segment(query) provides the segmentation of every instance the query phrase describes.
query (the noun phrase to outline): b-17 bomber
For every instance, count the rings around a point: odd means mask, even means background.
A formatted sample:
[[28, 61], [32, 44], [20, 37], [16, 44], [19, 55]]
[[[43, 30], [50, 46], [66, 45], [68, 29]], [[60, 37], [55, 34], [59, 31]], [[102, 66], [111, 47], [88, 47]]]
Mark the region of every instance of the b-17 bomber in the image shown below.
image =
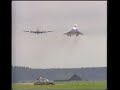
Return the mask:
[[39, 31], [39, 29], [35, 30], [37, 31], [25, 31], [23, 32], [28, 32], [38, 34], [42, 33], [40, 34], [44, 33], [52, 32], [54, 31]]

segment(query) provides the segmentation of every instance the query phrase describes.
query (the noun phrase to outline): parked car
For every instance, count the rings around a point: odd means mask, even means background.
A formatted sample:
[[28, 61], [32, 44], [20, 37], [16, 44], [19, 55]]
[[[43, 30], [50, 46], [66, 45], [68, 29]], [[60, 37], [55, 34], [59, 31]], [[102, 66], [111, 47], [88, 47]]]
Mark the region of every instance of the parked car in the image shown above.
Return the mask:
[[35, 85], [54, 85], [56, 84], [52, 81], [41, 82], [38, 80], [39, 81], [35, 81], [34, 84]]
[[34, 85], [54, 85], [56, 84], [52, 81], [50, 81], [46, 78], [41, 77], [37, 78], [37, 79], [34, 83]]

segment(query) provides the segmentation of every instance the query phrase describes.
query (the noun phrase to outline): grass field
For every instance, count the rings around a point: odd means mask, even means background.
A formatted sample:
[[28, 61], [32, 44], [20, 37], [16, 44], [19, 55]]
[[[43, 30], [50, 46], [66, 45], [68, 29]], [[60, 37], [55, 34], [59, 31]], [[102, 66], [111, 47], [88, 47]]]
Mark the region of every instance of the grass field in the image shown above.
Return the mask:
[[95, 90], [99, 89], [100, 90], [105, 90], [107, 88], [107, 84], [106, 81], [95, 81], [97, 82], [89, 81], [83, 81], [79, 82], [56, 82], [55, 85], [36, 85], [22, 84], [12, 84], [12, 89], [15, 90], [24, 90], [22, 89], [27, 90], [42, 90], [40, 89], [45, 90], [51, 90], [49, 89], [53, 90], [54, 88], [54, 90], [73, 89], [73, 90], [78, 89], [82, 89], [80, 90], [84, 89], [88, 89], [87, 90], [91, 89], [92, 90], [92, 89]]

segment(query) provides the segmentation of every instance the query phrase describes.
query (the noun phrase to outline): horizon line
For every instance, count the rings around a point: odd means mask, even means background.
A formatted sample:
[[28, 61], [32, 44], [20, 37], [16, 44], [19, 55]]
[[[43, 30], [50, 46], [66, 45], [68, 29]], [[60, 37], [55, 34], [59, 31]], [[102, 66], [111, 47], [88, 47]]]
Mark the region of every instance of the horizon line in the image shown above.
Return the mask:
[[72, 69], [85, 68], [102, 68], [106, 67], [107, 69], [107, 66], [103, 66], [93, 67], [95, 66], [91, 67], [79, 67], [73, 68], [75, 67], [71, 68], [73, 67], [67, 68], [62, 67], [64, 68], [60, 67], [56, 67], [50, 68], [34, 68], [26, 66], [16, 66], [12, 65], [12, 67], [23, 67], [33, 69]]

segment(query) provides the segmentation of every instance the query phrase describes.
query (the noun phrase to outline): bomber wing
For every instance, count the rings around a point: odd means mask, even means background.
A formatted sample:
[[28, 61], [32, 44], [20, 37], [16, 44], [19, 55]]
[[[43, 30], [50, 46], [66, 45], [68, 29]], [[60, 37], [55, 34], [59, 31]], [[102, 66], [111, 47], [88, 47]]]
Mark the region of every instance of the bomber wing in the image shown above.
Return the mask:
[[30, 32], [28, 31], [23, 31], [26, 32]]

